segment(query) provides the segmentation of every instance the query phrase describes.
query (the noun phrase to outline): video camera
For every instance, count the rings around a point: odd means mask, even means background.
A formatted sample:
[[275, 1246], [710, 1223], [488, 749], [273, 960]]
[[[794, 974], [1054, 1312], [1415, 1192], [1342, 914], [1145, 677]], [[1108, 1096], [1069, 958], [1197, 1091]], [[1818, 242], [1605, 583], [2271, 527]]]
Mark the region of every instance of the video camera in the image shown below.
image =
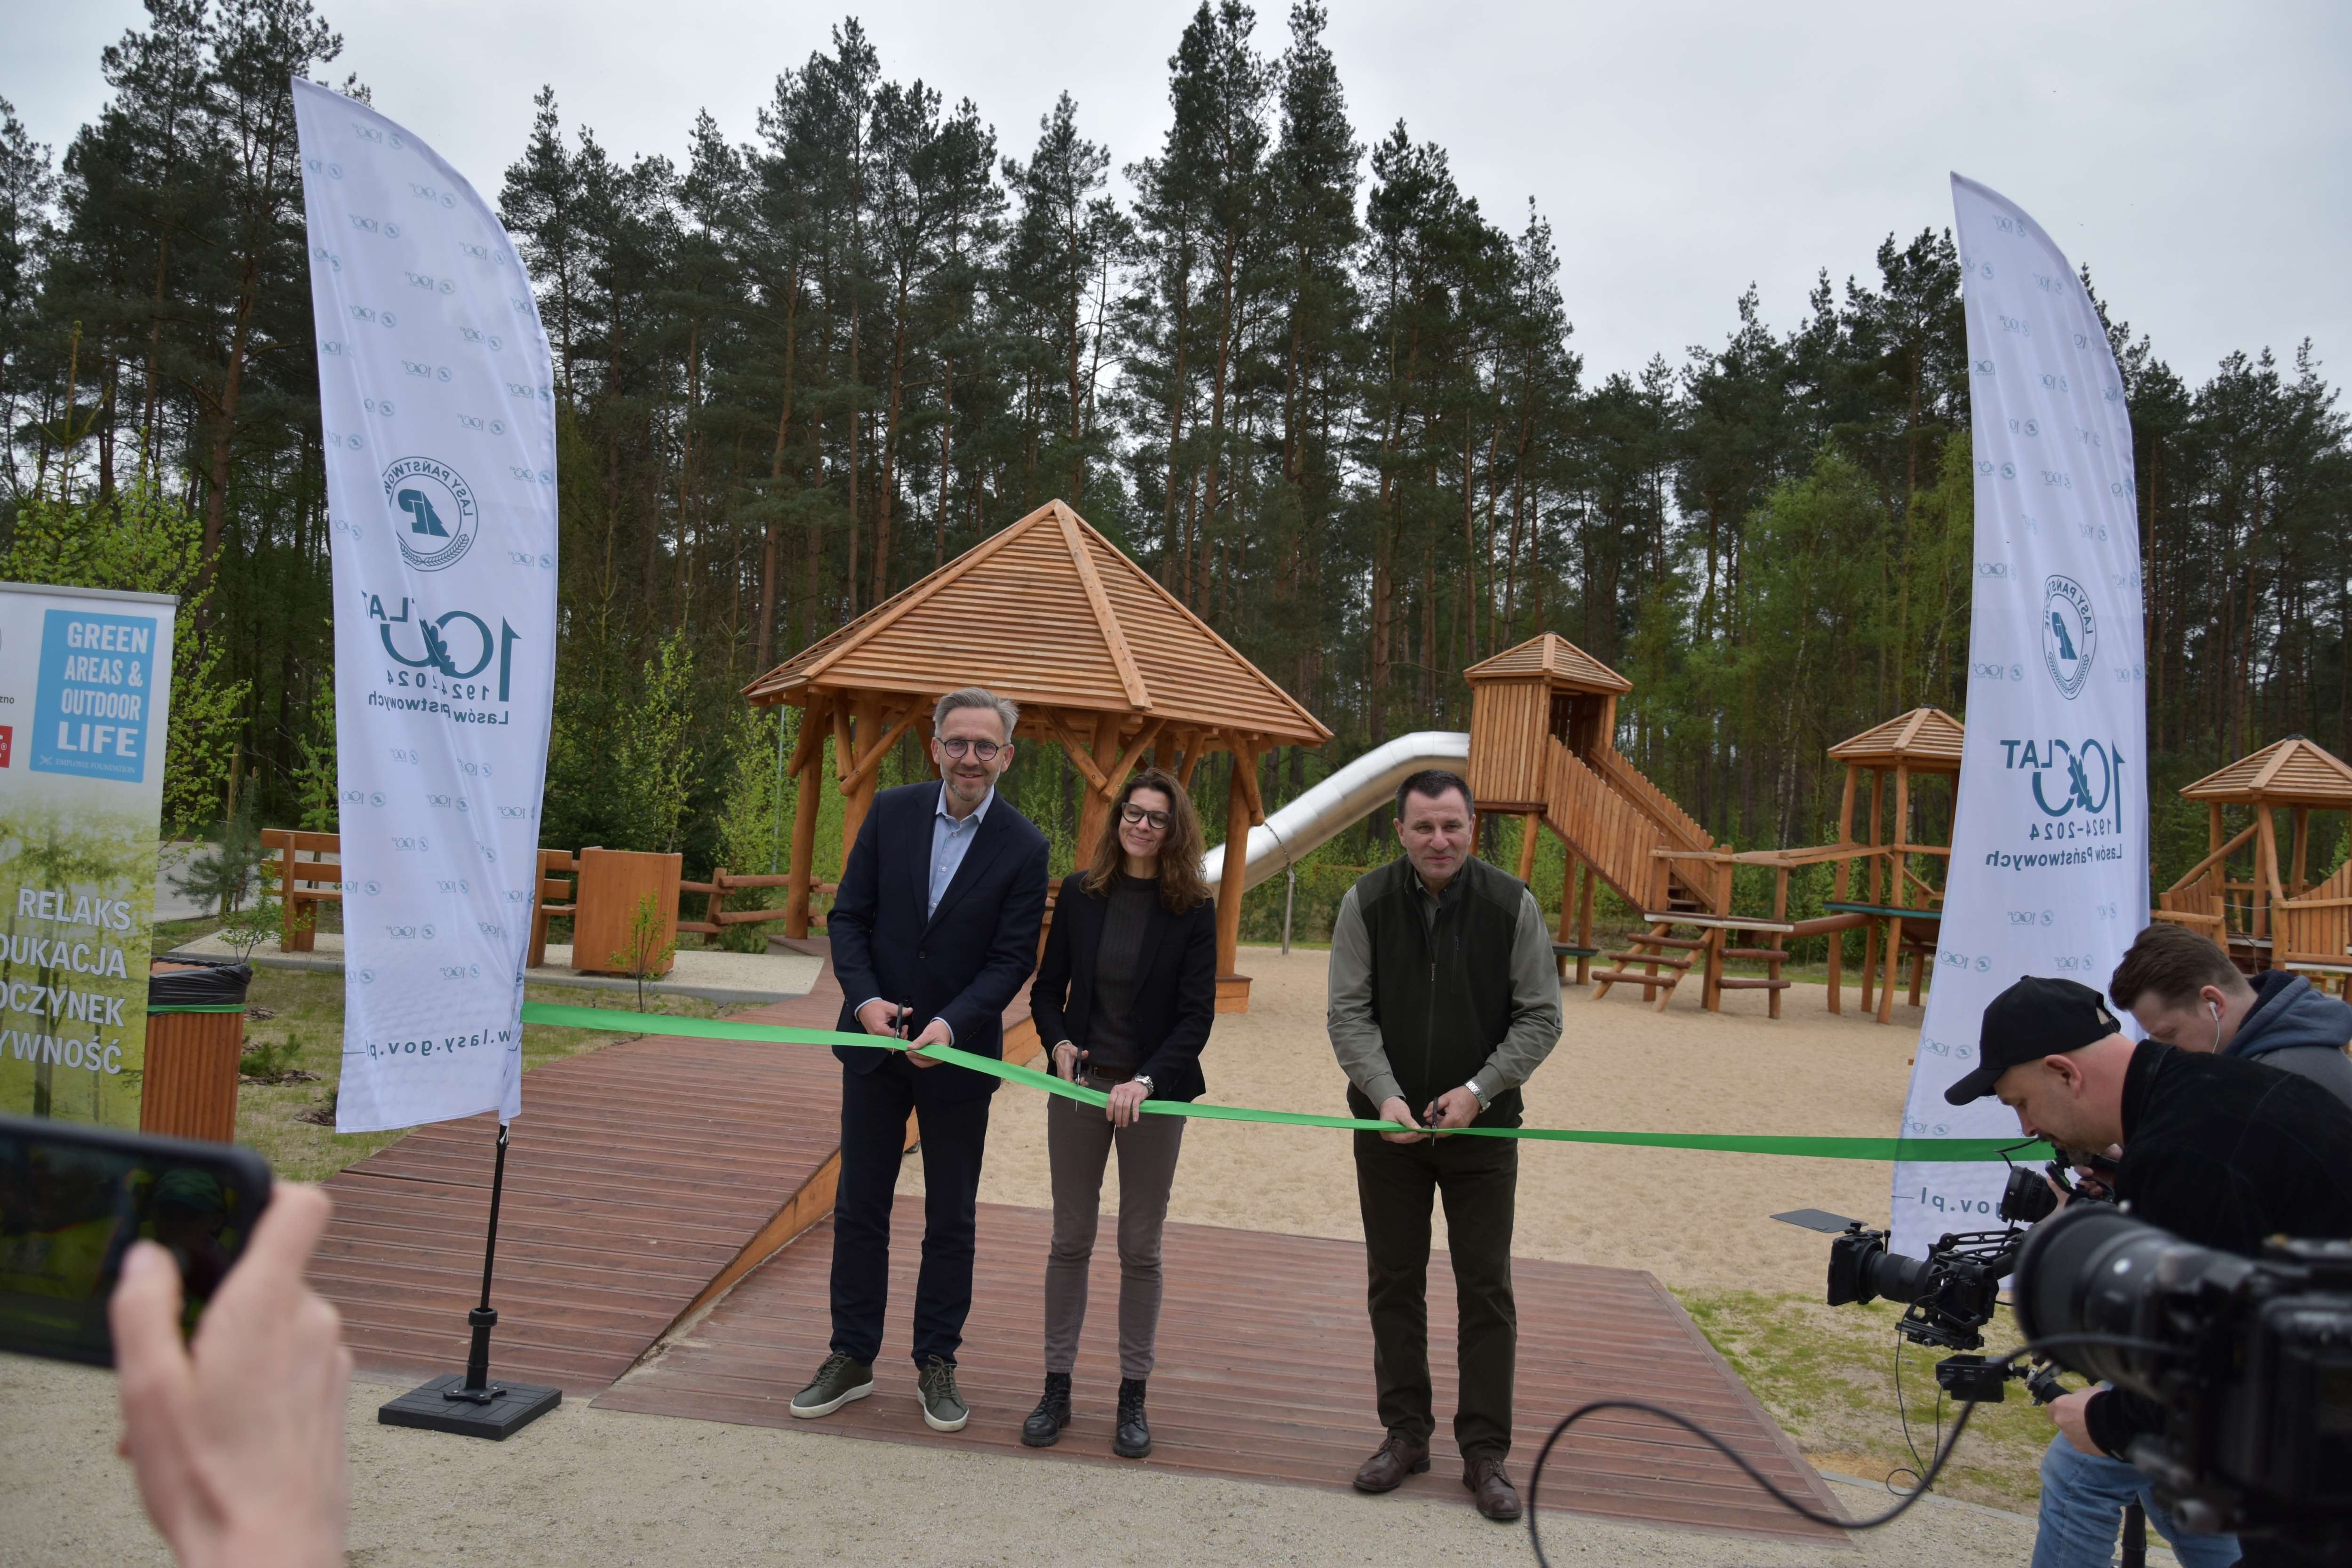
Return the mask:
[[[1998, 1308], [2000, 1281], [2015, 1271], [2028, 1229], [2057, 1209], [2062, 1191], [2074, 1202], [2112, 1203], [2105, 1184], [2095, 1178], [2076, 1183], [2069, 1167], [2079, 1161], [2096, 1173], [2107, 1164], [2059, 1151], [2057, 1158], [2042, 1169], [2012, 1165], [1997, 1212], [2006, 1229], [1946, 1234], [1919, 1259], [1888, 1249], [1889, 1232], [1811, 1208], [1776, 1215], [1775, 1219], [1832, 1235], [1825, 1298], [1828, 1305], [1865, 1304], [1883, 1298], [1906, 1304], [1896, 1328], [1901, 1337], [1926, 1347], [1971, 1352], [1983, 1345], [1982, 1329]], [[2007, 1378], [2021, 1377], [2036, 1401], [2046, 1403], [2064, 1393], [2051, 1367], [2009, 1370], [2004, 1363], [1978, 1355], [1956, 1354], [1937, 1363], [1937, 1384], [1958, 1399], [1999, 1403]]]
[[2352, 1545], [2352, 1241], [2274, 1240], [2259, 1260], [2201, 1247], [2108, 1206], [2071, 1211], [2030, 1232], [2018, 1258], [2015, 1305], [2023, 1331], [2065, 1367], [2155, 1401], [2167, 1414], [2161, 1436], [2137, 1438], [2128, 1455], [2186, 1530], [2273, 1533], [2336, 1560]]

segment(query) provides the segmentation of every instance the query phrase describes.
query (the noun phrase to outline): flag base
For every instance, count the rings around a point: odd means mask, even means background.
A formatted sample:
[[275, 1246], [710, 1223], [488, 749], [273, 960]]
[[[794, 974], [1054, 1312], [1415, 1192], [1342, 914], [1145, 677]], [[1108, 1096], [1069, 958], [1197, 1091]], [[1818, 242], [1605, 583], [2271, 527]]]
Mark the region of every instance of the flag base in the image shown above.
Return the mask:
[[450, 1395], [465, 1384], [464, 1373], [448, 1373], [436, 1378], [379, 1406], [379, 1423], [500, 1441], [557, 1406], [562, 1398], [560, 1388], [520, 1384], [493, 1384], [491, 1396], [485, 1400]]

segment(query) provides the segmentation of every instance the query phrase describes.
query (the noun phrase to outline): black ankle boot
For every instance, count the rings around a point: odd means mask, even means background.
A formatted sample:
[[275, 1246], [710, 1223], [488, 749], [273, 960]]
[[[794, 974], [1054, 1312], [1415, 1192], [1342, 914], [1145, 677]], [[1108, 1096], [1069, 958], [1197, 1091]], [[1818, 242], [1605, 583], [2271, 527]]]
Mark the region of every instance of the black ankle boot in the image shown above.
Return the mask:
[[1145, 1380], [1123, 1377], [1118, 1394], [1116, 1431], [1112, 1447], [1115, 1454], [1121, 1458], [1140, 1458], [1150, 1454], [1152, 1443], [1145, 1409]]
[[1039, 1447], [1054, 1446], [1071, 1420], [1071, 1374], [1048, 1373], [1046, 1376], [1045, 1392], [1036, 1407], [1025, 1420], [1020, 1436], [1024, 1446]]

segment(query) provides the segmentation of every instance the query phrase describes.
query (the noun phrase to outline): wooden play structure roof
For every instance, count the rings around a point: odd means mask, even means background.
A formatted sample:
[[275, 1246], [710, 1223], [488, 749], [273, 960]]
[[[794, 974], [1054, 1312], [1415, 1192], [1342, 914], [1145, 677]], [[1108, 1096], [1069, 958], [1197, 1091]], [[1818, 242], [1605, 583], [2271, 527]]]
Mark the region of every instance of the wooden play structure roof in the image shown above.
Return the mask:
[[1475, 684], [1485, 680], [1546, 679], [1551, 686], [1564, 689], [1617, 694], [1630, 693], [1633, 683], [1558, 634], [1547, 632], [1466, 668], [1464, 679]]
[[1889, 769], [1900, 767], [1913, 773], [1958, 773], [1961, 765], [1964, 733], [1963, 723], [1937, 708], [1922, 707], [1898, 716], [1829, 748], [1830, 758], [1852, 766]]
[[2352, 768], [2310, 740], [2298, 735], [2284, 739], [2185, 787], [2180, 792], [2186, 798], [2225, 804], [2294, 805], [2328, 809], [2352, 809]]
[[928, 700], [956, 687], [977, 683], [1025, 707], [1139, 715], [1181, 729], [1241, 734], [1258, 743], [1320, 745], [1332, 732], [1066, 504], [1054, 500], [752, 681], [742, 693], [753, 703], [806, 705], [813, 695], [826, 692], [901, 693]]

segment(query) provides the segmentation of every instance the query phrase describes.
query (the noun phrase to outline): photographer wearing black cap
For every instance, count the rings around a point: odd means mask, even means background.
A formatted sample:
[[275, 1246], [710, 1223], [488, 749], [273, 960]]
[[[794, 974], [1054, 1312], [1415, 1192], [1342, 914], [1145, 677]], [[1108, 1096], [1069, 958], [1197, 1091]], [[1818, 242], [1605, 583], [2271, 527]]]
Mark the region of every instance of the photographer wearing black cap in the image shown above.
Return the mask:
[[[2078, 1150], [2123, 1145], [2114, 1188], [2138, 1216], [2199, 1244], [2252, 1258], [2269, 1236], [2352, 1237], [2352, 1110], [2310, 1080], [2243, 1060], [2128, 1039], [2096, 992], [2068, 980], [2028, 976], [2003, 992], [1984, 1011], [1979, 1066], [1946, 1091], [1956, 1106], [1992, 1094], [2016, 1111], [2022, 1131]], [[2125, 1457], [2134, 1436], [2161, 1430], [2162, 1413], [2149, 1402], [2118, 1389], [2068, 1395], [2050, 1407], [2069, 1440], [2084, 1452]], [[2247, 1542], [2246, 1564], [2301, 1561], [2272, 1542]]]

